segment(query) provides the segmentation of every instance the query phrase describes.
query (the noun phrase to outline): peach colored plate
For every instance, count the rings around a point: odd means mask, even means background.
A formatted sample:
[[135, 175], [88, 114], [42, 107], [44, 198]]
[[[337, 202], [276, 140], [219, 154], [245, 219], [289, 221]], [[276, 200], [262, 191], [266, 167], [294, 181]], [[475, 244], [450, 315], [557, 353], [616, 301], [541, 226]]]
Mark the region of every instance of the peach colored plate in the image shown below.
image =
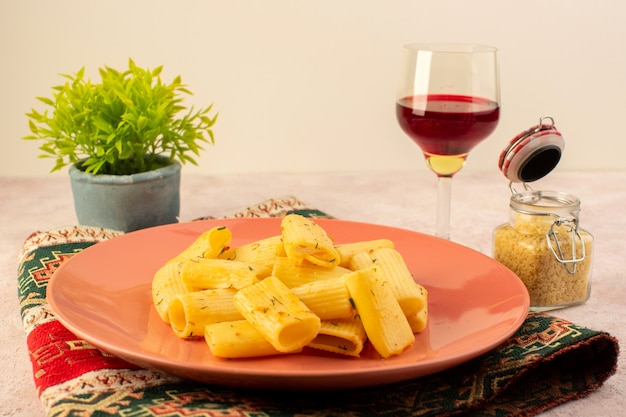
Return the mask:
[[505, 341], [521, 326], [529, 310], [529, 296], [524, 286], [515, 274], [489, 257], [466, 247], [441, 239], [411, 231], [379, 225], [324, 219], [315, 219], [338, 244], [381, 238], [390, 238], [404, 257], [416, 281], [429, 290], [429, 324], [426, 330], [418, 335], [414, 344], [400, 355], [382, 361], [369, 345], [360, 358], [347, 358], [307, 349], [298, 354], [239, 360], [226, 360], [213, 357], [203, 340], [189, 341], [179, 339], [158, 316], [152, 305], [150, 285], [153, 274], [159, 267], [194, 241], [200, 233], [214, 226], [228, 226], [233, 234], [232, 247], [280, 233], [280, 218], [211, 220], [162, 226], [130, 233], [87, 248], [60, 267], [49, 283], [47, 297], [54, 314], [71, 331], [103, 350], [143, 367], [158, 369], [198, 381], [232, 387], [271, 389], [339, 389], [381, 385], [428, 375], [457, 365], [483, 354]]

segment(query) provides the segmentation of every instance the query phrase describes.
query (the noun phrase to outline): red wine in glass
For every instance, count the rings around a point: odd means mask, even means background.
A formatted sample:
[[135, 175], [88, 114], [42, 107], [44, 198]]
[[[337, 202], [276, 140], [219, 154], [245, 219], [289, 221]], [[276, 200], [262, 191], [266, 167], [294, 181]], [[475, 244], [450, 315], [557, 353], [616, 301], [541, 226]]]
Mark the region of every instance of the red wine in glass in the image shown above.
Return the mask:
[[498, 123], [499, 115], [499, 106], [497, 102], [483, 98], [461, 95], [428, 94], [428, 95], [402, 97], [396, 104], [396, 112], [399, 123], [404, 132], [420, 147], [424, 154], [428, 165], [438, 176], [452, 176], [462, 168], [470, 150], [494, 131]]

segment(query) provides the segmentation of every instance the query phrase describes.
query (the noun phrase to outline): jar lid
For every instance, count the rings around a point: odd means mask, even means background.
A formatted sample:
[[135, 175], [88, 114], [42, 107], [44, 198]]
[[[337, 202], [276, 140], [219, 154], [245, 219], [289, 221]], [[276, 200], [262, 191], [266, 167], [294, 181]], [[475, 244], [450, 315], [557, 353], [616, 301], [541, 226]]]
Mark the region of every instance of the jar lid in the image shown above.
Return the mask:
[[[542, 178], [554, 169], [559, 162], [564, 149], [564, 141], [562, 135], [555, 127], [553, 118], [549, 116], [540, 117], [540, 123], [514, 137], [500, 155], [499, 160], [499, 168], [505, 176], [512, 182], [532, 182]], [[547, 119], [551, 123], [543, 123]]]

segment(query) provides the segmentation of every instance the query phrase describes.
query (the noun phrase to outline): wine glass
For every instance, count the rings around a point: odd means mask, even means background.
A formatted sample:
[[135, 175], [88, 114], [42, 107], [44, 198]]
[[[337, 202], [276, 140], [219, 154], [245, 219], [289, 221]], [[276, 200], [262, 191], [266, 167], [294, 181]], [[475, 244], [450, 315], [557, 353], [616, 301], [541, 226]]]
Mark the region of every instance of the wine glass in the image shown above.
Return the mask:
[[498, 124], [500, 108], [498, 67], [496, 47], [466, 44], [409, 44], [404, 47], [404, 60], [396, 98], [396, 115], [401, 128], [422, 150], [428, 166], [438, 177], [438, 188], [436, 236], [450, 240], [450, 199], [452, 178], [464, 165], [468, 154], [472, 148], [491, 134]]

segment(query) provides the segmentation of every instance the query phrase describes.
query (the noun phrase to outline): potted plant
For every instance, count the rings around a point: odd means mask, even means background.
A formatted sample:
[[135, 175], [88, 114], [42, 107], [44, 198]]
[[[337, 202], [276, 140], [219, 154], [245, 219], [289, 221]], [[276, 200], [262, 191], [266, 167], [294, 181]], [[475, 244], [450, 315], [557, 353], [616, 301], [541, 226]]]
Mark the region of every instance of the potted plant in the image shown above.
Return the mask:
[[218, 115], [210, 116], [212, 105], [198, 110], [188, 109], [182, 104], [182, 94], [191, 94], [178, 75], [170, 84], [161, 81], [162, 65], [152, 70], [139, 67], [129, 58], [128, 69], [122, 72], [107, 66], [99, 69], [100, 82], [93, 83], [85, 77], [84, 67], [72, 75], [63, 75], [67, 80], [63, 85], [55, 86], [52, 98], [36, 97], [48, 107], [42, 112], [33, 109], [27, 114], [31, 134], [22, 139], [43, 141], [40, 158], [53, 158], [57, 161], [51, 171], [56, 171], [68, 165], [77, 217], [80, 224], [129, 231], [178, 221], [180, 202], [180, 164], [190, 163], [195, 164], [203, 143], [215, 143], [212, 128]]

